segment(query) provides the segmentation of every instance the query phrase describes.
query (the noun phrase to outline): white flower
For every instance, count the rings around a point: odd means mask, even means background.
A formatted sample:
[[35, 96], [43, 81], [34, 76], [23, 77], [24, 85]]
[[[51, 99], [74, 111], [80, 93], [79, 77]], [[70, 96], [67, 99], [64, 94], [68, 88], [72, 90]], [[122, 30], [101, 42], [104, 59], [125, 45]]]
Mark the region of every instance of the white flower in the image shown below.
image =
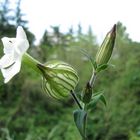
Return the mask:
[[26, 52], [29, 47], [29, 43], [27, 39], [26, 35], [22, 27], [20, 25], [17, 29], [16, 38], [13, 38], [3, 37], [2, 40], [4, 47], [3, 52], [4, 50], [4, 55], [0, 60], [0, 68], [2, 72], [3, 76], [5, 80], [4, 79], [4, 83], [6, 83], [15, 75], [20, 71], [22, 58], [23, 54]]

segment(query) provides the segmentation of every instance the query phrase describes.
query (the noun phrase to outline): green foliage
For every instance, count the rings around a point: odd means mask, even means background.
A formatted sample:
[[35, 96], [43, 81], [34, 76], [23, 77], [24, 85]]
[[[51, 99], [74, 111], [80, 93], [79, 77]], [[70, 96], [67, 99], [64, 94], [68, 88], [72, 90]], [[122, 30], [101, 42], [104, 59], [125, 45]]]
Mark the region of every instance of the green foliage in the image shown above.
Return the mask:
[[102, 64], [98, 66], [96, 70], [97, 72], [97, 73], [101, 71], [106, 69], [108, 66], [108, 64]]
[[140, 138], [140, 137], [135, 134], [135, 133], [131, 131], [129, 135], [129, 140], [139, 140]]
[[103, 94], [104, 93], [95, 93], [97, 94], [93, 94], [93, 96], [89, 104], [87, 104], [87, 109], [92, 110], [96, 108], [94, 107], [96, 107], [98, 102], [101, 101], [106, 107], [107, 103], [106, 100]]
[[73, 112], [74, 120], [74, 121], [80, 133], [84, 140], [84, 138], [86, 138], [85, 132], [86, 128], [85, 129], [86, 125], [87, 113], [83, 110], [76, 110]]
[[[21, 72], [12, 79], [7, 85], [3, 85], [1, 78], [0, 81], [0, 140], [63, 140], [81, 140], [80, 134], [77, 131], [72, 116], [72, 110], [74, 110], [76, 105], [74, 103], [71, 97], [70, 97], [62, 102], [51, 99], [45, 94], [42, 92], [41, 85], [41, 80], [38, 74], [33, 72], [26, 66], [22, 66]], [[140, 61], [140, 43], [131, 40], [126, 32], [126, 28], [119, 22], [117, 27], [118, 33], [115, 48], [112, 59], [110, 63], [115, 65], [115, 68], [108, 67], [106, 70], [100, 73], [95, 83], [95, 87], [94, 93], [103, 90], [107, 101], [107, 106], [103, 108], [99, 102], [94, 108], [93, 108], [88, 117], [89, 118], [88, 123], [89, 125], [87, 129], [89, 140], [139, 140], [140, 116], [139, 118], [140, 110], [140, 71], [139, 67]], [[49, 42], [45, 41], [39, 46], [34, 48], [30, 47], [29, 53], [40, 61], [45, 62], [49, 60], [59, 60], [67, 62], [72, 65], [77, 69], [80, 80], [76, 90], [78, 94], [89, 79], [92, 67], [89, 61], [89, 58], [82, 54], [80, 50], [86, 50], [90, 56], [95, 57], [98, 47], [96, 40], [91, 31], [87, 33], [83, 34], [81, 29], [79, 26], [79, 34], [75, 35], [71, 29], [69, 33], [64, 34], [59, 31], [60, 35], [56, 31], [58, 37], [64, 40], [59, 44], [58, 42], [53, 44], [51, 38]], [[4, 29], [0, 24], [2, 30], [0, 32], [1, 36], [15, 34], [15, 27], [8, 26]], [[102, 95], [98, 94], [94, 100], [95, 103], [96, 99], [101, 99]], [[0, 54], [2, 54], [2, 46], [0, 43]], [[100, 70], [101, 70], [107, 66], [101, 66]], [[52, 33], [52, 38], [57, 36]], [[51, 41], [52, 45], [49, 45]]]

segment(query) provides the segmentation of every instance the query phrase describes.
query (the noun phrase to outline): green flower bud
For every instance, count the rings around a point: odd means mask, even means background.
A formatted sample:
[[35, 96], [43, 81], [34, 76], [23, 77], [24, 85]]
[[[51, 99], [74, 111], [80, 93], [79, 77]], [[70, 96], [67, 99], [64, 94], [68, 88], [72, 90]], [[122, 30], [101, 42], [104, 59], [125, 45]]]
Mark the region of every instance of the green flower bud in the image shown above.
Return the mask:
[[59, 99], [63, 99], [63, 98], [68, 96], [71, 90], [74, 90], [78, 82], [78, 78], [77, 73], [69, 64], [59, 61], [50, 61], [45, 64], [46, 65], [38, 64], [37, 67], [39, 68], [43, 75], [43, 87], [48, 95], [49, 95], [55, 98]]
[[84, 90], [83, 97], [83, 99], [82, 99], [84, 103], [89, 103], [91, 99], [92, 95], [92, 88], [89, 82], [88, 82]]
[[115, 42], [116, 34], [116, 24], [115, 24], [110, 32], [108, 32], [102, 44], [97, 53], [96, 57], [96, 61], [97, 65], [107, 64], [110, 58], [111, 57]]

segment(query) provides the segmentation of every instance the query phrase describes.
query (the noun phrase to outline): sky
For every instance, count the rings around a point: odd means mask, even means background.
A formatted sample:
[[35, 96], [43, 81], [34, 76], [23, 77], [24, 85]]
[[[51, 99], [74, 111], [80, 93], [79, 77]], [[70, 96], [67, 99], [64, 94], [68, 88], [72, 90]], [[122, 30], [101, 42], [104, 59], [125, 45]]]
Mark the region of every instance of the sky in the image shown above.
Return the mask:
[[140, 41], [140, 20], [139, 16], [140, 10], [140, 0], [22, 0], [21, 6], [22, 12], [26, 14], [25, 18], [29, 21], [28, 26], [30, 31], [34, 33], [38, 42], [42, 36], [45, 30], [46, 29], [50, 29], [51, 24], [55, 26], [59, 25], [62, 32], [66, 32], [72, 25], [76, 31], [77, 26], [80, 22], [83, 28], [83, 30], [85, 33], [88, 29], [89, 25], [91, 25], [93, 32], [97, 37], [97, 41], [100, 43], [103, 39], [108, 31], [112, 28], [113, 25], [119, 21], [123, 23], [127, 28], [127, 33], [129, 33], [131, 39], [135, 41]]

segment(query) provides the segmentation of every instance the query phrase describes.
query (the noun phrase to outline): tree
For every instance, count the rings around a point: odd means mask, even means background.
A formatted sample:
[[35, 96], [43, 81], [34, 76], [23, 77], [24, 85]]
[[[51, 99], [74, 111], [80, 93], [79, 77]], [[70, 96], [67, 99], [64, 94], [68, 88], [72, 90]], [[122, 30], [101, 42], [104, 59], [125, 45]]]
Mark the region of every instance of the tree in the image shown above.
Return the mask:
[[8, 31], [9, 36], [13, 36], [14, 31], [15, 29], [14, 25], [11, 25], [10, 22], [11, 22], [13, 18], [14, 17], [10, 15], [10, 14], [12, 10], [12, 9], [9, 8], [9, 4], [10, 4], [9, 0], [4, 0], [4, 1], [0, 3], [0, 30], [1, 28], [0, 33], [0, 37], [5, 36], [7, 33]]
[[9, 0], [4, 0], [4, 1], [0, 3], [0, 23], [4, 25], [5, 26], [7, 26], [9, 24], [9, 20], [11, 20], [11, 16], [10, 18], [9, 14], [11, 11], [11, 9], [9, 9]]
[[22, 26], [24, 29], [27, 35], [30, 45], [33, 45], [34, 39], [35, 41], [35, 36], [28, 30], [27, 25], [28, 22], [25, 20], [23, 20], [23, 18], [24, 14], [22, 12], [20, 8], [21, 0], [17, 0], [16, 7], [15, 9], [11, 9], [9, 8], [10, 6], [10, 1], [8, 0], [4, 0], [4, 1], [0, 3], [0, 30], [1, 28], [0, 33], [0, 38], [4, 37], [2, 36], [7, 36], [7, 32], [8, 33], [8, 37], [13, 37], [15, 35], [15, 31], [17, 27], [18, 26]]
[[118, 38], [119, 42], [130, 43], [131, 42], [131, 38], [130, 40], [129, 35], [126, 31], [126, 27], [124, 26], [123, 25], [121, 22], [118, 22], [117, 25], [117, 35], [118, 33], [117, 40]]
[[16, 26], [20, 26], [19, 25], [26, 27], [26, 24], [29, 22], [27, 20], [23, 20], [23, 16], [25, 16], [25, 14], [23, 14], [20, 8], [21, 2], [21, 0], [18, 0], [17, 3], [15, 12], [15, 16], [14, 19], [15, 17], [15, 22]]
[[48, 29], [46, 29], [40, 42], [40, 45], [45, 45], [51, 47], [52, 47], [52, 44], [51, 37], [48, 31], [46, 30]]

